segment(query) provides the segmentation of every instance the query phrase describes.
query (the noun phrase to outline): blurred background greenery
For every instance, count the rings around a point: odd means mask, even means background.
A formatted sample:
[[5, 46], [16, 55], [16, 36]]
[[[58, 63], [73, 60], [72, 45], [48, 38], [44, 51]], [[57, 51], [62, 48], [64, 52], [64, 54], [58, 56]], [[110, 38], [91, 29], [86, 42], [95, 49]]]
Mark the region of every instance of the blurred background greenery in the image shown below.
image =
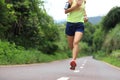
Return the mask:
[[[47, 62], [56, 60], [63, 59], [71, 58], [71, 51], [69, 50], [67, 42], [65, 32], [64, 34], [66, 22], [65, 21], [56, 23], [51, 16], [48, 15], [44, 7], [44, 1], [38, 0], [0, 0], [0, 63], [1, 65], [10, 64], [25, 64], [36, 63]], [[99, 21], [99, 23], [94, 24], [89, 21], [85, 24], [85, 32], [82, 40], [80, 43], [80, 52], [79, 57], [84, 56], [92, 56], [97, 59], [103, 60], [120, 67], [120, 14], [120, 7], [115, 6], [117, 7], [114, 7], [109, 11], [107, 15], [103, 16], [101, 16], [101, 21]]]

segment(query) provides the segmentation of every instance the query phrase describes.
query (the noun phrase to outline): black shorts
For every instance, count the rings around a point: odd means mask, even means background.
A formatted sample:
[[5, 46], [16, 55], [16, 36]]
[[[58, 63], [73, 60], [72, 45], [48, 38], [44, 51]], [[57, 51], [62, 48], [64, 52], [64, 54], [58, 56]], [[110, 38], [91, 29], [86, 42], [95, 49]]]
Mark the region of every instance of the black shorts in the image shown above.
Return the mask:
[[84, 23], [80, 22], [76, 23], [67, 22], [66, 27], [65, 33], [70, 36], [74, 36], [75, 34], [75, 32], [82, 32], [83, 34], [84, 30]]

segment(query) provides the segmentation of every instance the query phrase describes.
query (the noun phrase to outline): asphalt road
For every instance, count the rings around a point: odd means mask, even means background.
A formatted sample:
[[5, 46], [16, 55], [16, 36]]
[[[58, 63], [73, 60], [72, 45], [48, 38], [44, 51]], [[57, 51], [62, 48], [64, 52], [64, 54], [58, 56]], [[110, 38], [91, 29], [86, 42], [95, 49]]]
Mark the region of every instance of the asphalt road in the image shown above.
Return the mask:
[[4, 66], [0, 66], [0, 80], [120, 80], [120, 70], [113, 67], [103, 62], [95, 60], [91, 57], [83, 57], [85, 58], [81, 58], [77, 59], [77, 65], [76, 70], [73, 71], [68, 68], [70, 67], [69, 65], [70, 59], [68, 60], [57, 61], [48, 63], [34, 64], [24, 65]]

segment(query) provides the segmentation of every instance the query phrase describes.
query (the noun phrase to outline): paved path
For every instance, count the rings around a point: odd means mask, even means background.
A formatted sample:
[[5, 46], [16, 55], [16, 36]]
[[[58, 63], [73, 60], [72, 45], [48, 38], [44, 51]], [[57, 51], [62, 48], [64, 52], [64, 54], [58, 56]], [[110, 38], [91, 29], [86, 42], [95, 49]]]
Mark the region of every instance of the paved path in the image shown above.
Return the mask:
[[110, 66], [103, 62], [92, 59], [92, 57], [83, 57], [85, 58], [81, 58], [77, 59], [77, 66], [76, 70], [72, 71], [68, 68], [70, 67], [69, 64], [70, 60], [66, 60], [58, 61], [47, 63], [38, 64], [24, 65], [8, 66], [0, 66], [0, 80], [120, 80], [120, 70], [117, 69]]

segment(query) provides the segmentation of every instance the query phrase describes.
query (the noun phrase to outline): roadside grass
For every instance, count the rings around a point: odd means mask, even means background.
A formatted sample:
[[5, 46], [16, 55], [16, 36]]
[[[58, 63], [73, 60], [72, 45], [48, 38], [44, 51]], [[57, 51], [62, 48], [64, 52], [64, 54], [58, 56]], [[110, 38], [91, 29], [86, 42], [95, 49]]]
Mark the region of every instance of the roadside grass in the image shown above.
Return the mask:
[[43, 53], [40, 51], [33, 49], [31, 49], [27, 50], [23, 48], [25, 47], [17, 46], [13, 43], [14, 44], [8, 43], [10, 42], [2, 41], [0, 39], [0, 65], [4, 65], [15, 64], [26, 64], [39, 63], [48, 62], [56, 60], [64, 59], [68, 58], [68, 54], [64, 52], [61, 52], [57, 53], [57, 52], [52, 55], [47, 54]]
[[44, 54], [39, 51], [33, 50], [29, 51], [20, 51], [20, 53], [19, 53], [14, 54], [13, 52], [12, 56], [0, 55], [0, 65], [6, 65], [13, 64], [11, 65], [18, 64], [28, 64], [37, 63], [50, 62], [55, 60], [59, 60], [68, 58], [67, 54], [63, 53], [55, 53], [54, 55], [50, 55]]
[[113, 51], [111, 54], [107, 54], [104, 52], [100, 51], [96, 54], [94, 54], [94, 58], [108, 63], [118, 67], [120, 67], [120, 50], [115, 50], [117, 51]]
[[[0, 65], [8, 65], [23, 64], [27, 64], [38, 63], [49, 62], [57, 60], [67, 59], [72, 57], [72, 54], [70, 50], [62, 51], [57, 51], [56, 53], [52, 54], [53, 55], [43, 53], [40, 51], [33, 49], [31, 49], [27, 50], [23, 48], [25, 47], [17, 46], [13, 43], [14, 44], [12, 44], [8, 42], [4, 41], [0, 41]], [[81, 53], [77, 55], [80, 57], [87, 55], [82, 53]]]
[[120, 67], [120, 59], [116, 58], [117, 57], [108, 56], [106, 58], [105, 56], [102, 60], [106, 62], [115, 66]]

